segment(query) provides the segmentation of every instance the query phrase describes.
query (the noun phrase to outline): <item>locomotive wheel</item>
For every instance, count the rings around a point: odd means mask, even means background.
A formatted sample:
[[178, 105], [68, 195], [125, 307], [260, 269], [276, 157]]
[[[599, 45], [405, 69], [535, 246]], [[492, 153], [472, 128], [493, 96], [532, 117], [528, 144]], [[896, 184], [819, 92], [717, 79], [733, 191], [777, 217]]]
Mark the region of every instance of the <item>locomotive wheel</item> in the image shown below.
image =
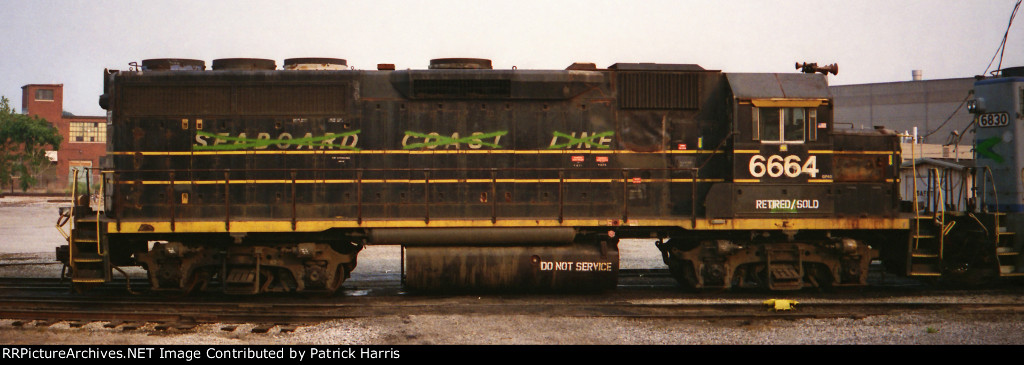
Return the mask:
[[205, 289], [212, 275], [204, 270], [197, 270], [186, 282], [181, 292], [181, 296], [186, 296], [190, 294], [197, 289], [201, 291]]
[[808, 288], [807, 284], [815, 288], [820, 292], [825, 292], [832, 291], [834, 282], [833, 277], [827, 266], [821, 265], [808, 265], [806, 268], [807, 271], [805, 275], [807, 282], [805, 282], [805, 288]]
[[347, 243], [345, 244], [332, 244], [331, 247], [334, 251], [344, 255], [351, 255], [351, 262], [346, 263], [342, 263], [337, 266], [336, 272], [332, 283], [329, 283], [326, 289], [328, 294], [333, 294], [342, 288], [343, 283], [351, 276], [351, 272], [356, 268], [358, 257], [357, 253], [363, 249], [363, 245]]
[[334, 281], [328, 288], [328, 292], [332, 294], [340, 290], [343, 284], [350, 276], [352, 270], [354, 270], [355, 264], [354, 262], [350, 264], [344, 264], [338, 265], [337, 271], [334, 277]]
[[693, 265], [691, 262], [686, 262], [678, 260], [674, 260], [668, 264], [669, 270], [672, 276], [683, 289], [687, 291], [696, 291], [698, 283]]
[[663, 258], [668, 267], [670, 272], [683, 289], [689, 291], [696, 291], [699, 283], [696, 274], [696, 270], [692, 262], [685, 260], [679, 258], [684, 252], [697, 247], [698, 242], [679, 239], [671, 239], [662, 246], [658, 248], [663, 251]]

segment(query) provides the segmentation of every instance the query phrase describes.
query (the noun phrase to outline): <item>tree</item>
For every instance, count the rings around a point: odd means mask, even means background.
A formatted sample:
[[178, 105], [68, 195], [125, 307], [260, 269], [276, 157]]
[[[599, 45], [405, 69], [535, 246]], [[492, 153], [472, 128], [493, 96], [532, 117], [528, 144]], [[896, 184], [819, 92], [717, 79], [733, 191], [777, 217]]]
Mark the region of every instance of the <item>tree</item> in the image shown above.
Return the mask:
[[20, 187], [24, 191], [37, 182], [33, 174], [48, 163], [45, 153], [47, 146], [52, 146], [54, 150], [59, 149], [62, 138], [57, 129], [44, 119], [16, 113], [14, 109], [9, 106], [9, 101], [6, 97], [0, 96], [0, 185], [9, 184], [13, 191], [14, 177], [20, 177]]

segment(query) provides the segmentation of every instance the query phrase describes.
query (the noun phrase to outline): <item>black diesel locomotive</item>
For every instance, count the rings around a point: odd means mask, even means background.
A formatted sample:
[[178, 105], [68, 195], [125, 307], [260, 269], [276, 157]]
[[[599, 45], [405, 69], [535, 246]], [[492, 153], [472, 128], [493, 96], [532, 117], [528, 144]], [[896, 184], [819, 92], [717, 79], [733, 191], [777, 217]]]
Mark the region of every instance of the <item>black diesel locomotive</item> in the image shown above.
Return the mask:
[[182, 291], [204, 288], [244, 294], [280, 291], [336, 291], [354, 268], [358, 252], [367, 244], [403, 245], [404, 284], [413, 289], [602, 289], [614, 287], [619, 266], [617, 242], [622, 238], [653, 238], [678, 281], [694, 288], [760, 287], [779, 290], [818, 286], [865, 285], [870, 261], [879, 257], [891, 259], [894, 269], [910, 272], [916, 217], [899, 212], [898, 177], [901, 155], [898, 135], [882, 129], [861, 133], [833, 131], [832, 100], [821, 68], [805, 67], [810, 73], [725, 73], [687, 64], [618, 63], [604, 70], [581, 62], [562, 70], [494, 70], [487, 59], [435, 59], [427, 70], [397, 70], [383, 63], [374, 71], [350, 69], [342, 59], [288, 59], [280, 71], [273, 60], [219, 58], [208, 71], [203, 61], [155, 58], [127, 71], [106, 71], [101, 105], [108, 111], [108, 155], [102, 167], [104, 206], [93, 211], [84, 201], [72, 210], [74, 228], [61, 255], [77, 288], [108, 281], [117, 266], [143, 265], [154, 289]]

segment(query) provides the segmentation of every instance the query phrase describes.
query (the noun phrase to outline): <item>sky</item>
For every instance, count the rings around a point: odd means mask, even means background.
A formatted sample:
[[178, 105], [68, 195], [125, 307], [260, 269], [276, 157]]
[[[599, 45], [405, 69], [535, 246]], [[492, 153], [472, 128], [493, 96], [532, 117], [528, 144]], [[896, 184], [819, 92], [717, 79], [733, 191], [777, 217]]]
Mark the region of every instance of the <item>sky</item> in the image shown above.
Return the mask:
[[[344, 58], [356, 69], [375, 69], [377, 63], [394, 63], [398, 69], [425, 69], [432, 58], [467, 57], [491, 59], [495, 69], [563, 69], [574, 62], [594, 62], [600, 69], [618, 62], [697, 63], [705, 68], [730, 72], [795, 72], [795, 62], [839, 63], [839, 74], [828, 78], [833, 85], [910, 81], [912, 69], [923, 70], [924, 80], [968, 77], [984, 73], [1001, 41], [1016, 0], [993, 0], [723, 1], [651, 0], [647, 1], [559, 0], [473, 1], [436, 0], [422, 1], [292, 1], [92, 0], [88, 1], [0, 0], [4, 14], [0, 27], [0, 92], [20, 111], [23, 84], [64, 84], [64, 109], [76, 115], [105, 115], [98, 105], [104, 69], [128, 70], [129, 63], [152, 58], [189, 58], [205, 60], [208, 68], [214, 58], [273, 58], [280, 68], [285, 58], [310, 57]], [[1024, 19], [1016, 19], [1009, 35], [1002, 67], [1024, 66]]]

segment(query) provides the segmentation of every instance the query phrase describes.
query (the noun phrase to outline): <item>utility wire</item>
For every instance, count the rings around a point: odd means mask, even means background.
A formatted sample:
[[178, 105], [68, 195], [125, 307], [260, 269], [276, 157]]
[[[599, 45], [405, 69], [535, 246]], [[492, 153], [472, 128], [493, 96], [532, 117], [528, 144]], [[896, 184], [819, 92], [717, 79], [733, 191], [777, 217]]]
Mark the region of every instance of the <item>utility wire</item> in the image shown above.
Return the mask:
[[1000, 60], [996, 70], [1001, 70], [1001, 66], [1005, 49], [1005, 45], [1008, 38], [1009, 32], [1015, 17], [1021, 4], [1022, 0], [1018, 0], [1011, 14], [1008, 25], [1005, 32], [1000, 44], [985, 70], [982, 74], [983, 75], [987, 74], [992, 64], [995, 60], [998, 55]]
[[973, 93], [969, 92], [968, 93], [955, 110], [946, 118], [944, 122], [940, 124], [940, 125], [930, 132], [924, 135], [922, 138], [926, 138], [930, 136], [938, 131], [950, 121], [956, 114], [966, 103], [972, 94]]
[[[999, 62], [997, 66], [997, 71], [1001, 69], [1006, 42], [1015, 17], [1023, 0], [1018, 0], [1012, 12], [1005, 32], [1000, 44], [982, 75], [987, 74], [991, 66], [994, 62], [997, 56], [999, 57]], [[927, 138], [938, 131], [949, 122], [952, 118], [966, 103], [970, 97], [971, 93], [970, 91], [956, 109], [946, 119], [942, 124], [922, 137]], [[973, 119], [964, 129], [954, 143], [958, 144], [960, 139], [966, 131], [973, 123]]]

